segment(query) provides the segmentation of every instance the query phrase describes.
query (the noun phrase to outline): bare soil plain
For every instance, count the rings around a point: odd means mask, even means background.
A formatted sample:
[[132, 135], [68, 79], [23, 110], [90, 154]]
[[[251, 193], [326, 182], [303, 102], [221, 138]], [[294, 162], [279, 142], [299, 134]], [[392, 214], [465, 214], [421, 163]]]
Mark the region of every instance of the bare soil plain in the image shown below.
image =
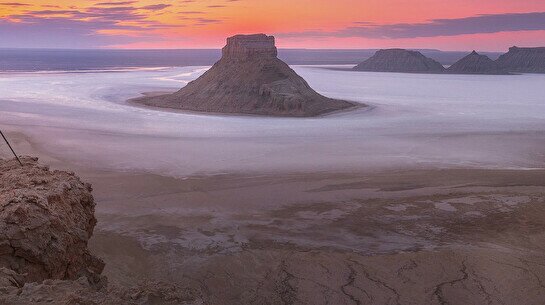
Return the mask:
[[[11, 132], [10, 136], [23, 153], [36, 155], [54, 168], [75, 170], [85, 181], [93, 184], [98, 223], [90, 243], [90, 252], [106, 261], [105, 272], [111, 285], [131, 287], [152, 283], [176, 284], [186, 295], [185, 304], [530, 304], [543, 304], [545, 294], [545, 170], [434, 169], [430, 168], [392, 170], [379, 172], [352, 172], [276, 173], [199, 176], [177, 179], [144, 173], [102, 171], [92, 167], [66, 163], [36, 146], [24, 135]], [[172, 304], [160, 293], [151, 297], [150, 304]]]

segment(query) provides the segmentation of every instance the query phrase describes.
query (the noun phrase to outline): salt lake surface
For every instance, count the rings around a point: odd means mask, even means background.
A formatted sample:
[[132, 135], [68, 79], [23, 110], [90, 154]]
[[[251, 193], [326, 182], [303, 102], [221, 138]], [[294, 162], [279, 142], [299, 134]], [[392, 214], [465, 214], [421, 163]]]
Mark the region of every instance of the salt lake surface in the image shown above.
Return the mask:
[[295, 70], [309, 82], [312, 87], [326, 96], [365, 103], [372, 107], [316, 118], [278, 118], [251, 116], [227, 116], [159, 111], [126, 104], [127, 99], [138, 96], [141, 92], [175, 90], [202, 74], [208, 67], [130, 69], [122, 71], [0, 73], [0, 125], [9, 130], [23, 132], [49, 152], [73, 162], [108, 169], [141, 171], [181, 177], [197, 174], [291, 171], [348, 171], [413, 167], [545, 168], [545, 75], [533, 74], [502, 76], [442, 75], [352, 72], [327, 69], [316, 66], [294, 66]]

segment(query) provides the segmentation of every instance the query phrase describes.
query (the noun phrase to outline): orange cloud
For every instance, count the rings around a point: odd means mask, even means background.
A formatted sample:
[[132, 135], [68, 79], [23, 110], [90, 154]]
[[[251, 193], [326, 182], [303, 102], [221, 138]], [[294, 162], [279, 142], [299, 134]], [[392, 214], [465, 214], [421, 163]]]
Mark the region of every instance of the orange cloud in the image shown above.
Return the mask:
[[[438, 19], [458, 19], [486, 14], [545, 12], [545, 2], [541, 0], [504, 0], [488, 1], [458, 0], [454, 5], [451, 1], [437, 0], [421, 0], [417, 1], [395, 0], [228, 0], [57, 0], [20, 0], [0, 3], [1, 26], [12, 31], [0, 46], [36, 46], [36, 37], [48, 29], [52, 31], [51, 35], [64, 35], [65, 39], [56, 36], [55, 46], [109, 47], [184, 48], [219, 47], [223, 45], [225, 37], [233, 34], [263, 32], [273, 34], [277, 33], [320, 32], [339, 33], [345, 29], [359, 25], [419, 24]], [[379, 39], [371, 37], [344, 37], [333, 34], [326, 37], [279, 37], [279, 45], [287, 47], [342, 48], [362, 48], [394, 45], [402, 47], [418, 43], [419, 47], [456, 48], [450, 41], [467, 41], [463, 45], [480, 45], [487, 48], [496, 47], [506, 47], [506, 37], [510, 37], [512, 45], [523, 39], [515, 33], [461, 34], [450, 38], [444, 38], [439, 35], [422, 38]], [[538, 29], [523, 37], [531, 36], [536, 43], [545, 44], [545, 38]], [[471, 44], [466, 37], [478, 37], [486, 39]], [[71, 33], [62, 25], [69, 25], [74, 28]]]

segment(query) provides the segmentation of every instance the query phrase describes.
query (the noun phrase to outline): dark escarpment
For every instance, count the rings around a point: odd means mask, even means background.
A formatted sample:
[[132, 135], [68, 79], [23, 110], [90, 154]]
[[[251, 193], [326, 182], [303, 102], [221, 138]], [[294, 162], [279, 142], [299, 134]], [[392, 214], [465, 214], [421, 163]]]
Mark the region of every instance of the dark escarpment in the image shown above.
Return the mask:
[[303, 78], [298, 75], [286, 64], [278, 58], [274, 37], [261, 34], [254, 35], [237, 35], [227, 39], [227, 45], [222, 49], [223, 57], [200, 77], [175, 93], [166, 95], [141, 97], [131, 101], [150, 106], [204, 112], [239, 114], [247, 114], [277, 116], [310, 117], [355, 107], [360, 104], [324, 97], [313, 90]]
[[493, 60], [488, 57], [489, 56], [479, 54], [475, 51], [474, 51], [458, 61], [449, 67], [447, 70], [448, 73], [457, 74], [490, 74], [495, 75], [508, 74], [507, 70], [503, 69]]
[[441, 73], [446, 69], [438, 62], [421, 54], [420, 52], [401, 49], [386, 49], [377, 51], [372, 57], [354, 67], [354, 70], [360, 71], [379, 72], [393, 72], [416, 73]]
[[516, 47], [511, 47], [507, 53], [500, 56], [497, 61], [498, 64], [501, 68], [511, 72], [528, 73], [545, 73], [545, 47], [527, 48], [522, 48], [514, 46]]

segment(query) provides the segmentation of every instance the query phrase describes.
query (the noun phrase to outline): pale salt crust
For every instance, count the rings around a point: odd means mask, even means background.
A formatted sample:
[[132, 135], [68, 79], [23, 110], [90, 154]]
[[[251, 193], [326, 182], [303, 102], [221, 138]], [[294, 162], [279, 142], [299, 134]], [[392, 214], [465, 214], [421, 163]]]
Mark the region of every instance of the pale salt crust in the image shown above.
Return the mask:
[[344, 171], [377, 170], [408, 167], [523, 169], [543, 168], [545, 157], [542, 150], [545, 139], [545, 98], [542, 91], [545, 75], [533, 74], [510, 76], [439, 75], [353, 72], [332, 70], [314, 66], [294, 66], [295, 71], [320, 93], [328, 97], [371, 104], [371, 110], [362, 109], [316, 118], [272, 118], [268, 117], [207, 115], [153, 110], [127, 104], [126, 100], [151, 91], [173, 91], [202, 74], [209, 67], [194, 67], [135, 70], [129, 72], [0, 74], [0, 110], [1, 124], [9, 131], [21, 131], [50, 153], [73, 162], [100, 168], [128, 171], [144, 171], [168, 176], [185, 177], [192, 175], [243, 172], [247, 174], [286, 171]]

